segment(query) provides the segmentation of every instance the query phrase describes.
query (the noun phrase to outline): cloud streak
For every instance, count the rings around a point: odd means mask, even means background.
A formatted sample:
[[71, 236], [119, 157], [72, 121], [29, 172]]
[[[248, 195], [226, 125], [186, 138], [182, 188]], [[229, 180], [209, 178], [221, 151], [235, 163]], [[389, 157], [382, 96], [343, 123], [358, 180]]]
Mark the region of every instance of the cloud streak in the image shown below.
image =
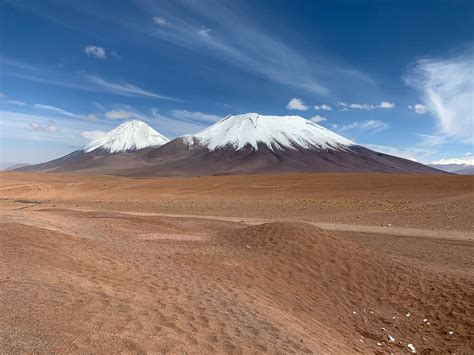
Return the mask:
[[385, 122], [378, 120], [367, 120], [365, 121], [356, 121], [346, 125], [342, 125], [338, 130], [342, 132], [353, 130], [357, 130], [366, 132], [375, 133], [380, 132], [389, 128], [389, 124]]
[[316, 123], [325, 121], [328, 119], [324, 117], [319, 115], [316, 115], [309, 119], [309, 120]]
[[425, 162], [429, 161], [429, 157], [436, 153], [436, 151], [432, 149], [420, 148], [414, 147], [395, 147], [383, 145], [373, 144], [362, 144], [366, 147], [373, 150], [387, 154], [400, 157], [407, 159], [416, 161]]
[[92, 92], [100, 92], [122, 96], [151, 98], [163, 100], [176, 101], [181, 101], [180, 99], [158, 94], [149, 90], [147, 90], [129, 82], [118, 82], [110, 81], [96, 75], [77, 73], [66, 73], [59, 70], [43, 67], [31, 65], [23, 62], [3, 57], [0, 57], [5, 70], [1, 74], [29, 81], [38, 82], [50, 85]]
[[65, 110], [54, 106], [41, 104], [34, 104], [34, 107], [37, 108], [50, 111], [61, 114], [67, 116], [77, 118], [81, 117], [80, 116], [73, 113], [69, 112]]
[[164, 27], [169, 26], [170, 26], [168, 22], [162, 17], [158, 16], [154, 16], [153, 18], [152, 16], [152, 20], [156, 25]]
[[104, 116], [108, 119], [113, 120], [120, 120], [136, 118], [143, 118], [138, 114], [132, 111], [120, 110], [112, 110], [107, 112], [106, 112]]
[[129, 83], [119, 83], [108, 81], [104, 79], [97, 76], [91, 75], [86, 75], [86, 79], [90, 82], [107, 91], [112, 92], [119, 95], [130, 96], [142, 96], [160, 99], [165, 100], [178, 101], [180, 100], [170, 97], [161, 95], [151, 92]]
[[84, 48], [84, 53], [91, 57], [93, 57], [97, 59], [107, 59], [107, 56], [106, 51], [104, 48], [96, 46], [90, 45], [85, 47]]
[[296, 98], [292, 98], [288, 103], [286, 106], [286, 109], [291, 110], [297, 110], [304, 111], [308, 110], [309, 107], [300, 99]]
[[222, 117], [215, 115], [211, 114], [207, 114], [199, 112], [193, 112], [185, 110], [178, 110], [176, 109], [171, 111], [171, 114], [175, 117], [181, 119], [188, 119], [194, 121], [202, 122], [207, 123], [213, 123], [219, 121]]
[[428, 112], [429, 110], [430, 109], [426, 106], [422, 104], [417, 104], [413, 105], [409, 105], [408, 108], [418, 114], [424, 114]]
[[15, 106], [25, 106], [27, 105], [24, 101], [16, 100], [8, 100], [7, 103]]
[[55, 125], [54, 121], [50, 121], [46, 124], [42, 124], [35, 122], [30, 122], [28, 126], [31, 129], [35, 131], [54, 132], [58, 131], [60, 129]]
[[[292, 46], [291, 41], [285, 41], [261, 27], [261, 22], [253, 18], [252, 14], [246, 11], [246, 6], [238, 6], [233, 2], [211, 1], [165, 1], [141, 1], [140, 3], [151, 16], [160, 12], [159, 23], [151, 28], [144, 23], [120, 23], [122, 25], [154, 37], [226, 62], [229, 64], [281, 84], [319, 95], [330, 95], [333, 82], [356, 82], [371, 86], [374, 82], [364, 74], [355, 69], [339, 63], [333, 58], [326, 58], [319, 54], [311, 53], [310, 56], [297, 50]], [[165, 23], [169, 26], [161, 25]], [[165, 22], [161, 20], [166, 18]]]
[[372, 104], [362, 103], [364, 104], [357, 103], [353, 103], [349, 104], [344, 102], [338, 102], [337, 106], [341, 107], [341, 111], [349, 111], [353, 109], [358, 110], [365, 110], [370, 111], [376, 109], [391, 109], [395, 107], [395, 103], [387, 101], [383, 101], [378, 104]]
[[[0, 115], [3, 119], [0, 122], [0, 134], [2, 138], [36, 141], [43, 141], [63, 143], [63, 144], [81, 146], [84, 141], [79, 132], [86, 131], [91, 129], [91, 122], [84, 120], [73, 120], [68, 117], [53, 116], [46, 114], [35, 114], [15, 112], [6, 110], [0, 110]], [[97, 121], [94, 125], [99, 129], [107, 129], [106, 125]]]
[[174, 118], [171, 118], [166, 115], [161, 114], [157, 108], [153, 108], [152, 113], [153, 121], [157, 123], [161, 129], [171, 136], [179, 136], [185, 134], [189, 134], [196, 133], [206, 127], [207, 125], [202, 123], [189, 120], [182, 120]]
[[107, 132], [106, 131], [98, 130], [95, 130], [91, 131], [82, 131], [80, 135], [84, 138], [91, 141], [101, 138], [107, 134]]
[[332, 111], [332, 107], [331, 106], [326, 104], [323, 104], [319, 106], [317, 105], [314, 106], [314, 109], [318, 111], [321, 110], [328, 111]]
[[424, 104], [434, 116], [437, 122], [437, 128], [440, 134], [450, 137], [467, 144], [474, 144], [474, 109], [473, 105], [474, 99], [474, 78], [473, 74], [474, 62], [474, 56], [471, 50], [468, 54], [442, 59], [425, 59], [417, 61], [412, 67], [405, 79], [406, 83], [419, 91]]

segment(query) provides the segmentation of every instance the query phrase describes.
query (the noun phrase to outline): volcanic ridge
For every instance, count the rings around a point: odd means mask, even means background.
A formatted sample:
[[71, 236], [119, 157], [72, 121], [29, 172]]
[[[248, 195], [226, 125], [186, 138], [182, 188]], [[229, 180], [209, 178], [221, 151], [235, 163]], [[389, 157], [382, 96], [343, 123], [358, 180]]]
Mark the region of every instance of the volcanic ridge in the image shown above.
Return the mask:
[[440, 173], [439, 170], [405, 159], [373, 151], [360, 145], [300, 116], [267, 116], [254, 113], [237, 115], [229, 115], [213, 125], [193, 135], [185, 135], [169, 140], [145, 123], [137, 120], [126, 122], [81, 149], [61, 158], [37, 165], [30, 165], [16, 170], [22, 171], [73, 172], [78, 171], [86, 173], [131, 176], [177, 176], [308, 172], [349, 172], [412, 173]]

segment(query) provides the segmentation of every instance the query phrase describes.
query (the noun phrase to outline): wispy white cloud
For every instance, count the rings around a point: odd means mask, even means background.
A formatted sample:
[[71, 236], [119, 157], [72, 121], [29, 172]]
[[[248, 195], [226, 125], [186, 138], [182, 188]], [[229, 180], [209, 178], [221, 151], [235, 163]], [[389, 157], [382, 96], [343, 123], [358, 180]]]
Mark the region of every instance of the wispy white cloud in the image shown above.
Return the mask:
[[198, 122], [194, 121], [187, 120], [189, 119], [184, 120], [178, 119], [174, 117], [168, 117], [167, 115], [160, 113], [159, 108], [152, 108], [152, 117], [154, 122], [156, 122], [157, 126], [164, 130], [167, 134], [177, 136], [185, 134], [190, 134], [195, 133], [201, 130], [208, 125]]
[[28, 126], [31, 129], [35, 131], [54, 132], [58, 131], [59, 129], [56, 125], [54, 121], [50, 121], [46, 124], [43, 124], [35, 122], [30, 122]]
[[8, 100], [7, 103], [15, 106], [26, 106], [27, 104], [25, 102], [18, 100]]
[[377, 104], [370, 104], [364, 103], [362, 104], [358, 103], [354, 103], [350, 104], [343, 102], [338, 102], [338, 106], [342, 108], [341, 111], [350, 111], [351, 109], [364, 110], [371, 111], [369, 110], [380, 109], [390, 109], [395, 107], [395, 103], [387, 101], [382, 101], [381, 103]]
[[470, 144], [474, 144], [474, 109], [473, 105], [474, 99], [474, 77], [473, 73], [474, 63], [474, 55], [471, 47], [467, 54], [441, 59], [423, 59], [416, 62], [413, 66], [408, 74], [405, 78], [406, 83], [415, 88], [420, 92], [424, 104], [435, 117], [437, 121], [437, 128], [440, 133], [464, 143]]
[[84, 131], [80, 133], [81, 136], [86, 139], [91, 141], [94, 140], [98, 139], [102, 137], [107, 133], [106, 131], [98, 130], [94, 130], [90, 131]]
[[409, 105], [408, 107], [409, 109], [414, 111], [418, 114], [424, 114], [428, 112], [429, 111], [428, 107], [422, 104], [416, 104], [414, 105]]
[[421, 139], [418, 143], [419, 146], [423, 146], [427, 147], [431, 146], [435, 146], [443, 144], [447, 142], [447, 138], [444, 136], [440, 135], [434, 136], [436, 135], [421, 134], [417, 134], [415, 135]]
[[90, 75], [86, 75], [86, 79], [90, 82], [96, 85], [101, 88], [119, 95], [130, 96], [143, 96], [155, 98], [159, 99], [175, 101], [179, 101], [180, 100], [170, 97], [161, 95], [151, 92], [129, 83], [117, 83], [106, 80], [97, 76]]
[[338, 106], [342, 107], [347, 110], [351, 109], [350, 108], [354, 109], [371, 110], [375, 108], [374, 105], [366, 104], [348, 104], [343, 102], [339, 102], [338, 105]]
[[309, 120], [316, 123], [320, 122], [325, 121], [328, 119], [324, 117], [319, 115], [314, 115], [316, 116], [311, 117]]
[[93, 57], [99, 59], [107, 59], [106, 49], [96, 46], [90, 45], [83, 48], [84, 52], [84, 53], [91, 57]]
[[452, 158], [447, 158], [434, 161], [433, 161], [429, 164], [438, 165], [448, 165], [452, 164], [459, 165], [474, 166], [474, 156], [472, 155], [463, 155], [462, 157]]
[[189, 119], [195, 121], [203, 122], [208, 123], [213, 123], [221, 119], [222, 117], [215, 115], [211, 114], [207, 114], [199, 112], [193, 112], [185, 110], [178, 110], [176, 109], [171, 111], [172, 115], [177, 118], [184, 119]]
[[156, 16], [152, 17], [152, 20], [156, 25], [164, 27], [169, 26], [171, 26], [170, 25], [165, 18], [159, 16]]
[[98, 119], [97, 115], [93, 114], [88, 114], [84, 116], [84, 119], [91, 121], [96, 121]]
[[155, 2], [145, 1], [140, 3], [151, 16], [159, 12], [161, 18], [165, 18], [167, 23], [174, 24], [172, 29], [166, 26], [155, 26], [151, 29], [146, 23], [127, 22], [119, 24], [134, 30], [172, 43], [217, 59], [275, 82], [315, 94], [322, 95], [330, 95], [333, 84], [342, 82], [368, 86], [373, 85], [373, 81], [366, 75], [355, 69], [332, 58], [325, 57], [318, 52], [309, 54], [301, 52], [292, 45], [291, 41], [284, 41], [274, 35], [274, 31], [263, 29], [261, 21], [250, 12], [246, 12], [246, 6], [240, 6], [231, 2], [178, 1]]
[[314, 108], [316, 110], [320, 110], [331, 111], [332, 109], [331, 105], [323, 104], [319, 106], [317, 105], [315, 105]]
[[290, 110], [299, 110], [303, 111], [308, 110], [308, 106], [300, 99], [296, 98], [292, 98], [286, 106], [287, 109]]
[[137, 119], [148, 122], [153, 123], [161, 133], [164, 133], [170, 136], [174, 136], [198, 132], [210, 124], [222, 118], [216, 115], [184, 110], [172, 110], [166, 114], [160, 112], [158, 108], [151, 109], [151, 112], [140, 111], [133, 107], [128, 105], [116, 105], [113, 109], [109, 110], [99, 104], [102, 109], [104, 117], [111, 120], [122, 120]]
[[73, 113], [58, 107], [50, 105], [40, 104], [34, 104], [33, 107], [37, 109], [50, 111], [58, 114], [61, 115], [74, 118], [85, 119], [91, 121], [95, 121], [97, 118], [97, 116], [93, 114], [80, 115], [80, 114]]
[[54, 106], [41, 104], [34, 104], [34, 107], [37, 108], [50, 111], [61, 114], [67, 116], [71, 117], [78, 118], [79, 116], [75, 114], [60, 108]]
[[179, 99], [158, 94], [149, 90], [144, 89], [136, 85], [126, 82], [119, 83], [106, 80], [96, 75], [77, 73], [65, 73], [56, 69], [34, 66], [15, 60], [3, 57], [0, 58], [5, 69], [1, 74], [29, 81], [38, 82], [55, 86], [94, 92], [103, 92], [123, 96], [152, 98], [175, 101], [181, 101]]
[[353, 130], [366, 131], [364, 132], [376, 133], [385, 130], [389, 128], [389, 124], [385, 122], [378, 120], [367, 120], [365, 121], [356, 121], [346, 125], [343, 125], [339, 127], [337, 127], [340, 132], [348, 131]]
[[437, 151], [432, 149], [413, 147], [396, 147], [383, 145], [371, 144], [362, 144], [366, 147], [373, 150], [387, 154], [400, 157], [411, 160], [421, 162], [427, 162]]
[[385, 109], [390, 109], [395, 107], [395, 104], [393, 102], [383, 101], [378, 105], [377, 106], [378, 108]]
[[211, 40], [211, 35], [210, 35], [212, 31], [211, 29], [204, 27], [200, 29], [199, 28], [198, 33], [199, 35], [209, 40], [210, 38]]
[[7, 96], [2, 92], [0, 92], [0, 99], [6, 98]]
[[9, 151], [8, 154], [12, 157], [21, 155], [22, 159], [10, 158], [16, 161], [39, 162], [53, 159], [66, 154], [79, 147], [85, 143], [85, 139], [80, 135], [80, 132], [95, 129], [105, 130], [109, 128], [104, 122], [95, 122], [92, 129], [90, 121], [72, 119], [66, 116], [51, 116], [48, 111], [43, 111], [39, 114], [24, 113], [5, 110], [0, 110], [0, 136], [0, 140], [7, 139], [12, 139], [20, 141], [43, 142], [54, 142], [54, 145], [44, 144], [44, 150], [32, 151], [28, 152], [27, 148], [18, 146], [18, 149]]
[[120, 110], [113, 110], [106, 112], [104, 116], [108, 119], [113, 120], [117, 120], [132, 119], [136, 118], [140, 119], [144, 119], [144, 117], [140, 114], [134, 111]]

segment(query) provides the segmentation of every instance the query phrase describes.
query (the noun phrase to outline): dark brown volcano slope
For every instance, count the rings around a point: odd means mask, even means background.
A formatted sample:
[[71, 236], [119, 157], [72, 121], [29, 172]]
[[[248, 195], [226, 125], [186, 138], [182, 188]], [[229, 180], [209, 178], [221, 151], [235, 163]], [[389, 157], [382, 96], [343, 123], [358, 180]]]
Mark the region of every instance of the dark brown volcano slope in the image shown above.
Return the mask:
[[128, 176], [173, 176], [243, 174], [273, 173], [308, 172], [337, 172], [344, 173], [365, 172], [388, 173], [443, 173], [438, 170], [409, 160], [373, 151], [357, 145], [345, 150], [294, 149], [276, 149], [272, 151], [265, 145], [261, 144], [256, 152], [252, 147], [247, 146], [240, 150], [229, 148], [222, 148], [212, 151], [199, 145], [186, 145], [180, 137], [158, 148], [148, 148], [133, 152], [111, 154], [97, 150], [89, 153], [78, 151], [72, 153], [62, 158], [45, 163], [21, 168], [17, 171], [73, 172], [78, 171], [100, 174], [108, 174]]
[[[257, 151], [248, 146], [240, 150], [235, 150], [231, 148], [224, 148], [211, 151], [198, 145], [188, 147], [178, 139], [162, 147], [142, 153], [146, 161], [156, 161], [156, 167], [152, 165], [136, 170], [135, 174], [154, 175], [209, 175], [232, 174], [280, 173], [299, 172], [367, 172], [393, 173], [397, 172], [412, 173], [441, 173], [437, 170], [412, 161], [376, 152], [360, 146], [353, 146], [349, 149], [342, 150], [296, 149], [269, 149], [265, 144], [260, 144]], [[134, 174], [128, 171], [126, 175]]]

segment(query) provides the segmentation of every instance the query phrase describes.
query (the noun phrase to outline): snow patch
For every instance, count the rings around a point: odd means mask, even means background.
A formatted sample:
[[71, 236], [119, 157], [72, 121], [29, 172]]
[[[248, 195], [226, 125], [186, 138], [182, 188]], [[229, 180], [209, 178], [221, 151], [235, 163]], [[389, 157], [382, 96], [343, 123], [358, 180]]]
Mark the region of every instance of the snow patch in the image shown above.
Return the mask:
[[298, 116], [267, 116], [254, 113], [237, 115], [230, 115], [213, 125], [194, 135], [182, 136], [184, 143], [190, 145], [194, 142], [206, 147], [211, 151], [229, 146], [239, 151], [249, 144], [254, 150], [258, 150], [258, 144], [264, 144], [272, 151], [284, 149], [295, 149], [299, 147], [307, 149], [323, 149], [328, 150], [345, 149], [356, 144], [355, 143], [317, 124]]
[[108, 132], [104, 135], [93, 141], [83, 148], [83, 151], [88, 152], [98, 149], [102, 149], [112, 153], [131, 151], [137, 150], [153, 146], [161, 146], [169, 141], [166, 137], [162, 135], [145, 123], [138, 120], [133, 120], [124, 123], [112, 130]]

